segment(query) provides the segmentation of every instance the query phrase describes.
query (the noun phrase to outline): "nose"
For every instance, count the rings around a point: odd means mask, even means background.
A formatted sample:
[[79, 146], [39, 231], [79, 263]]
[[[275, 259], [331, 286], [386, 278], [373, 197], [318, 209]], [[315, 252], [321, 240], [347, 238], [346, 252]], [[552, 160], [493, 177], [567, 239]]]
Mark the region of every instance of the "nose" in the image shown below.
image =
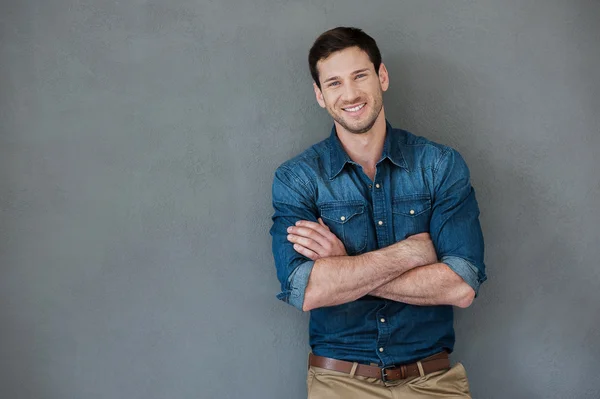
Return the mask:
[[346, 84], [345, 83], [342, 94], [342, 98], [341, 98], [344, 103], [350, 104], [354, 101], [358, 99], [360, 97], [359, 92], [353, 81], [350, 82]]

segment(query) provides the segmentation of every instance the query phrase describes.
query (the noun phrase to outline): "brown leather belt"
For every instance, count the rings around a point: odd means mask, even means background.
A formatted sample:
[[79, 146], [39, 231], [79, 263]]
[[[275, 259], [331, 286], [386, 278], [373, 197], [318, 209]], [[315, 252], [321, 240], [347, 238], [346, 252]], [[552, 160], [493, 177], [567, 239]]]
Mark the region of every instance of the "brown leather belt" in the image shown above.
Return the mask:
[[[366, 377], [377, 378], [386, 381], [390, 381], [420, 376], [418, 362], [414, 363], [383, 368], [361, 364], [357, 365], [354, 375]], [[310, 352], [309, 359], [309, 367], [312, 366], [334, 371], [351, 374], [354, 363], [315, 355]], [[449, 369], [450, 365], [449, 357], [447, 352], [441, 352], [420, 361], [425, 375], [437, 371]]]

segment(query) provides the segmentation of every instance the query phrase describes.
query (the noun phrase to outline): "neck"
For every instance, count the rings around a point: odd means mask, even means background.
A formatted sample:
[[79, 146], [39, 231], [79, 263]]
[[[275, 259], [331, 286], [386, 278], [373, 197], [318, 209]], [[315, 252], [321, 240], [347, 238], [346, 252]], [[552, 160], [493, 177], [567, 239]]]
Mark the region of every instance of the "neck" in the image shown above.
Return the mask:
[[364, 171], [372, 178], [376, 167], [376, 164], [382, 156], [386, 132], [386, 123], [384, 110], [383, 107], [370, 131], [360, 134], [350, 133], [335, 121], [337, 135], [344, 149], [353, 161], [361, 165]]

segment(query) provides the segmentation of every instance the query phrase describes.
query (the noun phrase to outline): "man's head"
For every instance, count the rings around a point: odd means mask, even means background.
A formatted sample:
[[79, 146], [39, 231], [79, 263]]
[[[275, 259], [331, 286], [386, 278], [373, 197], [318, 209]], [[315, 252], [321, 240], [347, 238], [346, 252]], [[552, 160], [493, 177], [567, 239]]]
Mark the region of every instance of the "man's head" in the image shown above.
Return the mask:
[[373, 127], [383, 108], [383, 91], [387, 90], [389, 83], [387, 71], [381, 60], [381, 55], [375, 40], [358, 28], [337, 27], [324, 33], [318, 37], [309, 52], [309, 66], [314, 82], [314, 88], [317, 100], [322, 108], [326, 108], [335, 121], [349, 132], [358, 134], [367, 132]]

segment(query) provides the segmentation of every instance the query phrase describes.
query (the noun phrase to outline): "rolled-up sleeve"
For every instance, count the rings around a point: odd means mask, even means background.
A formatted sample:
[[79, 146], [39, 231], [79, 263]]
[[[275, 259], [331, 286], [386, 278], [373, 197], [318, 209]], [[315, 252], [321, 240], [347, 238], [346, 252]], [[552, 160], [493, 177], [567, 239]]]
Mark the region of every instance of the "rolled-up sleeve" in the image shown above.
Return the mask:
[[317, 221], [317, 212], [314, 200], [314, 191], [308, 183], [286, 166], [280, 166], [275, 173], [272, 190], [274, 213], [272, 218], [273, 224], [270, 230], [272, 238], [272, 248], [278, 280], [281, 284], [281, 293], [277, 295], [277, 298], [301, 310], [303, 305], [305, 292], [314, 262], [295, 251], [292, 243], [287, 240], [287, 228], [294, 225], [299, 220]]
[[470, 181], [470, 172], [464, 160], [456, 150], [449, 148], [442, 152], [433, 170], [434, 184], [434, 196], [430, 229], [431, 237], [437, 252], [438, 258], [457, 274], [478, 293], [480, 285], [487, 279], [484, 261], [484, 245], [483, 236], [479, 220], [479, 209], [474, 190]]

